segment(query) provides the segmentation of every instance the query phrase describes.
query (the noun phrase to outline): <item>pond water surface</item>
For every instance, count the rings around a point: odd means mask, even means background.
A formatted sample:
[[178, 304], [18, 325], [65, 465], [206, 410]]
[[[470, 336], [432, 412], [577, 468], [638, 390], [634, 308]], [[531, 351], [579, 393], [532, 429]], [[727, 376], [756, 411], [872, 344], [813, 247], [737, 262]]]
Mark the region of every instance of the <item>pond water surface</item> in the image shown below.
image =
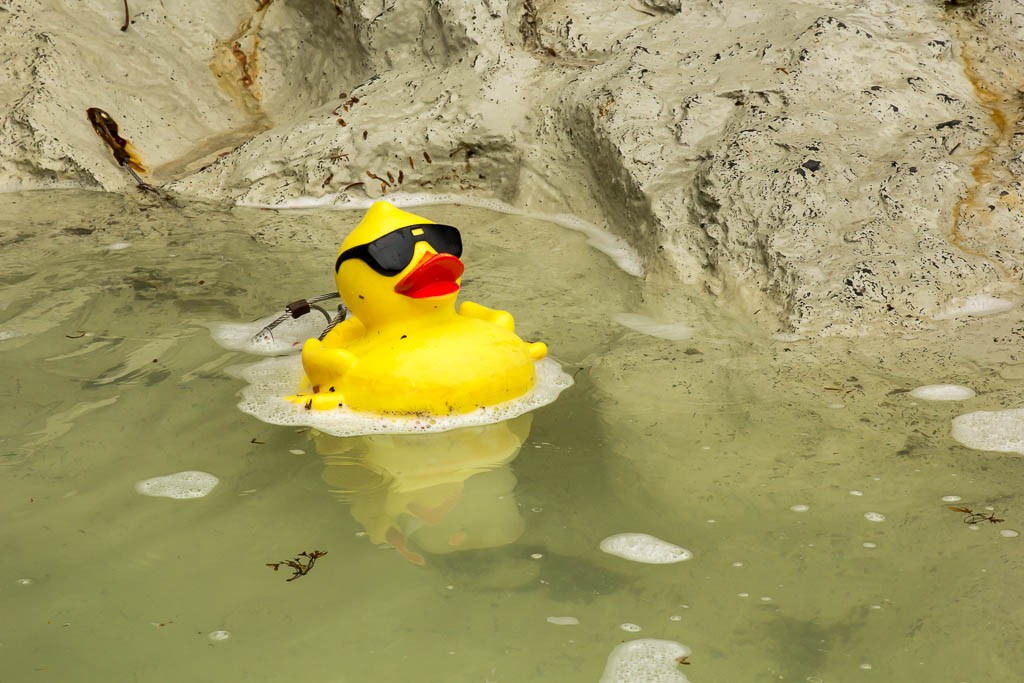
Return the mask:
[[[272, 426], [240, 412], [238, 367], [259, 359], [217, 345], [209, 324], [253, 321], [300, 297], [330, 292], [336, 247], [360, 214], [341, 211], [270, 211], [79, 192], [0, 194], [0, 512], [0, 602], [0, 681], [581, 681], [613, 680], [608, 657], [621, 642], [656, 638], [689, 647], [688, 666], [656, 649], [624, 681], [1013, 681], [1024, 671], [1024, 540], [1024, 463], [1019, 455], [967, 449], [949, 436], [952, 417], [972, 411], [1021, 407], [1020, 319], [1011, 311], [994, 322], [952, 321], [885, 340], [808, 340], [769, 334], [710, 305], [701, 294], [625, 274], [577, 233], [534, 219], [458, 206], [426, 206], [414, 211], [461, 227], [466, 245], [465, 297], [513, 312], [523, 338], [542, 339], [575, 382], [554, 403], [509, 424], [430, 436], [326, 438], [303, 428]], [[626, 532], [647, 533], [693, 552], [691, 560], [648, 565], [601, 551], [602, 540]], [[175, 499], [140, 495], [137, 482], [184, 471], [207, 472], [219, 481], [203, 498]], [[914, 387], [940, 383], [969, 385], [978, 395], [965, 401], [924, 401], [908, 395]], [[304, 577], [269, 566], [315, 550], [327, 552]], [[970, 524], [949, 506], [985, 511], [1005, 521]]]

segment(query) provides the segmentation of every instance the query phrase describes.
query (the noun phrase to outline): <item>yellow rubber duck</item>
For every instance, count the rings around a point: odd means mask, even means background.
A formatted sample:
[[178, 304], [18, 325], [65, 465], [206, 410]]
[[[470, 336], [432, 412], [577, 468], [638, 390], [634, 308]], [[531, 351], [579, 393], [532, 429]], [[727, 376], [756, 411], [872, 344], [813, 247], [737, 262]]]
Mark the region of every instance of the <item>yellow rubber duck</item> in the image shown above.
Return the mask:
[[547, 355], [546, 344], [525, 342], [515, 334], [513, 317], [506, 311], [494, 310], [472, 302], [463, 302], [456, 311], [455, 304], [463, 271], [461, 235], [455, 227], [439, 224], [380, 201], [373, 204], [357, 227], [343, 241], [335, 265], [337, 290], [351, 314], [322, 340], [308, 339], [303, 346], [302, 361], [306, 376], [300, 393], [288, 398], [317, 411], [344, 406], [357, 411], [416, 416], [460, 414], [509, 401], [530, 391], [536, 380], [534, 363]]

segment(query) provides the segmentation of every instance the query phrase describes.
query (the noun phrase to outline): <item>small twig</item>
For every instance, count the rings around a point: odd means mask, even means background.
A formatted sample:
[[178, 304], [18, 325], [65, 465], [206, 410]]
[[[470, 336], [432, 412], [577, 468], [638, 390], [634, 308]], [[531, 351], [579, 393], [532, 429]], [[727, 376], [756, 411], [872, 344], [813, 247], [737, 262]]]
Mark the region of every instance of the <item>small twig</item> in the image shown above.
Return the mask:
[[[315, 564], [317, 559], [326, 555], [327, 551], [314, 550], [301, 553], [293, 559], [274, 563], [267, 563], [266, 566], [271, 567], [276, 573], [282, 565], [293, 570], [293, 575], [285, 581], [290, 582], [309, 573]], [[306, 563], [301, 562], [303, 557], [307, 559]]]
[[123, 32], [127, 31], [130, 21], [128, 4], [127, 0], [123, 0], [124, 8], [124, 13], [125, 17], [124, 22], [120, 29]]
[[950, 510], [961, 513], [966, 515], [963, 521], [965, 524], [972, 525], [976, 524], [982, 521], [987, 521], [994, 524], [1004, 522], [1004, 519], [995, 517], [995, 513], [991, 512], [987, 514], [980, 512], [975, 512], [968, 507], [947, 506]]

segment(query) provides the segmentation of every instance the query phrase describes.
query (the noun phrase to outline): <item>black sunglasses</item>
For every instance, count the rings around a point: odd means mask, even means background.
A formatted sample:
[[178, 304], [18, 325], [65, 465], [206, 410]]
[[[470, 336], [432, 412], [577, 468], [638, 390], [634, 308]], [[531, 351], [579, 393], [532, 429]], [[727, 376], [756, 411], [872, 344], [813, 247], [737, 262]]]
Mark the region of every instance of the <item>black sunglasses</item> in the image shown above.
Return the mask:
[[425, 241], [437, 252], [461, 256], [463, 247], [459, 231], [455, 227], [441, 224], [417, 224], [401, 228], [367, 243], [346, 249], [338, 256], [335, 267], [336, 273], [344, 261], [352, 259], [361, 260], [379, 274], [390, 277], [396, 275], [406, 268], [412, 260], [417, 242]]

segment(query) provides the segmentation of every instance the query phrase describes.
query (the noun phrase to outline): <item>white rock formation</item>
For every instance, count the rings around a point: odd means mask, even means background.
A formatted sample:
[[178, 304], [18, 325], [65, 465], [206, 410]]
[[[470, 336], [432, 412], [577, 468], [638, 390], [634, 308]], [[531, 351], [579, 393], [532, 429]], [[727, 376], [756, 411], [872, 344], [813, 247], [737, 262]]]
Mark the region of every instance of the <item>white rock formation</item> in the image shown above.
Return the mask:
[[155, 182], [179, 193], [269, 205], [306, 196], [360, 201], [400, 191], [461, 193], [497, 198], [528, 209], [576, 213], [628, 239], [641, 253], [650, 272], [695, 285], [771, 319], [770, 327], [840, 335], [936, 325], [932, 317], [957, 299], [983, 294], [1012, 298], [1024, 245], [1020, 225], [1015, 93], [1005, 74], [1020, 61], [1020, 0], [990, 0], [957, 7], [934, 0], [645, 0], [638, 2], [551, 0], [380, 3], [376, 0], [228, 0], [203, 6], [172, 0], [143, 6], [128, 0], [135, 13], [125, 32], [120, 3], [11, 0], [0, 6], [0, 102], [0, 187], [7, 189], [69, 184], [123, 191], [130, 183], [84, 118], [88, 106], [107, 110], [139, 151]]

